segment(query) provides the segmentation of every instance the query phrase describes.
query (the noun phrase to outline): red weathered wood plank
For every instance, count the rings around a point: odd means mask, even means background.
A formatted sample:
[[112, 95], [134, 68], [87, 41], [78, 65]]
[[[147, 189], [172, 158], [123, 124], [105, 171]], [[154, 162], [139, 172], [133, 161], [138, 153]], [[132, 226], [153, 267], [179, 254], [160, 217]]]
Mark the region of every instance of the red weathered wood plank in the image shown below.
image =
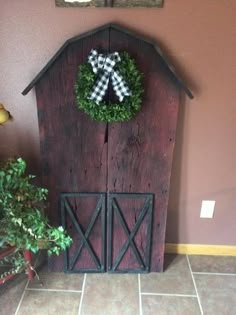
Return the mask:
[[[92, 48], [107, 50], [109, 41], [109, 34], [108, 30], [103, 30], [95, 35], [92, 35], [82, 39], [78, 42], [72, 43], [60, 56], [37, 84], [36, 89], [38, 108], [41, 153], [42, 163], [42, 184], [49, 189], [49, 207], [48, 214], [50, 219], [53, 224], [60, 224], [59, 196], [61, 192], [77, 192], [106, 191], [107, 148], [107, 146], [104, 142], [106, 124], [92, 121], [89, 116], [78, 110], [75, 103], [74, 85], [77, 75], [77, 69], [80, 64], [85, 62], [89, 53]], [[50, 268], [53, 270], [62, 270], [63, 262], [62, 257], [50, 259]]]
[[[144, 82], [143, 80], [144, 91], [143, 104], [140, 113], [132, 120], [128, 122], [109, 125], [108, 160], [108, 190], [115, 192], [149, 192], [155, 194], [155, 206], [153, 220], [152, 255], [151, 262], [151, 271], [163, 271], [164, 248], [166, 221], [168, 199], [171, 168], [175, 138], [176, 126], [179, 101], [179, 90], [167, 74], [161, 58], [159, 58], [152, 46], [145, 43], [136, 38], [133, 38], [117, 30], [111, 30], [110, 37], [110, 47], [111, 51], [128, 51], [131, 56], [135, 58], [140, 71], [144, 73]], [[130, 213], [126, 216], [128, 222], [135, 222], [135, 213], [130, 209]], [[146, 239], [139, 239], [137, 245], [140, 246]], [[120, 239], [120, 244], [116, 245], [120, 247], [125, 239]], [[130, 268], [130, 262], [126, 261], [127, 268]], [[120, 234], [120, 227], [114, 233]]]

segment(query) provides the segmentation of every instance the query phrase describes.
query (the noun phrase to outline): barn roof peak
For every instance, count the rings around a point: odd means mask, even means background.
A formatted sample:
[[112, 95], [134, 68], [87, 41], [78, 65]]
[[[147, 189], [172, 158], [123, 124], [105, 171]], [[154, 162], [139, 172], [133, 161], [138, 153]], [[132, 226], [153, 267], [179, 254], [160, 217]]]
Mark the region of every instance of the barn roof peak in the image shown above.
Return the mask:
[[44, 74], [51, 66], [57, 59], [66, 48], [71, 44], [88, 36], [96, 34], [96, 33], [106, 29], [114, 29], [120, 31], [149, 44], [153, 46], [156, 51], [171, 73], [179, 87], [183, 89], [189, 98], [193, 99], [193, 94], [176, 73], [172, 65], [170, 64], [158, 45], [153, 41], [134, 32], [126, 28], [114, 23], [109, 23], [97, 28], [71, 38], [66, 41], [59, 49], [42, 69], [34, 78], [22, 92], [23, 95], [25, 95], [34, 87]]

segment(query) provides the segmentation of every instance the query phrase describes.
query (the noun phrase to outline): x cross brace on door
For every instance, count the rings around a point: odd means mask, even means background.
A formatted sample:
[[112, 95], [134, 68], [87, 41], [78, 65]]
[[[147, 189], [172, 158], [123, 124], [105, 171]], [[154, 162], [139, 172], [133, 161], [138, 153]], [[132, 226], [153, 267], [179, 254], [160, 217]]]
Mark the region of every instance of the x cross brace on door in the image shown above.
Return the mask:
[[[105, 251], [104, 247], [105, 239], [105, 193], [62, 193], [61, 196], [61, 200], [62, 222], [63, 226], [66, 227], [66, 214], [68, 215], [74, 225], [76, 230], [81, 238], [81, 242], [74, 255], [69, 263], [68, 250], [66, 252], [64, 256], [64, 266], [65, 272], [104, 272], [105, 268]], [[87, 228], [85, 232], [79, 222], [79, 219], [74, 212], [70, 204], [68, 198], [71, 197], [99, 197], [97, 204]], [[91, 244], [88, 239], [91, 232], [97, 219], [101, 213], [101, 260], [100, 262]], [[74, 268], [76, 263], [77, 262], [84, 247], [86, 247], [97, 269], [82, 269], [82, 270]]]
[[[108, 213], [108, 272], [148, 272], [150, 268], [151, 245], [152, 227], [153, 203], [154, 194], [135, 193], [137, 194], [125, 193], [121, 194], [109, 194]], [[145, 196], [145, 201], [135, 224], [132, 230], [130, 231], [120, 207], [117, 198], [144, 198]], [[127, 239], [115, 260], [114, 263], [112, 262], [113, 250], [113, 230], [114, 214], [116, 214], [119, 221], [127, 237]], [[143, 259], [136, 245], [134, 240], [135, 236], [141, 225], [146, 215], [148, 216], [147, 221], [147, 235], [146, 242], [145, 259]], [[118, 268], [123, 258], [130, 246], [138, 263], [140, 267], [139, 269], [123, 270]]]
[[[65, 272], [73, 273], [80, 272], [106, 272], [106, 253], [107, 255], [107, 268], [108, 272], [116, 273], [123, 272], [148, 272], [150, 269], [151, 245], [152, 235], [152, 220], [154, 195], [149, 193], [87, 193], [81, 193], [61, 193], [61, 207], [62, 223], [63, 227], [67, 228], [67, 221], [71, 221], [80, 240], [77, 248], [74, 248], [73, 251], [67, 250], [64, 255], [64, 268]], [[87, 197], [97, 197], [97, 202], [96, 206], [92, 213], [88, 224], [85, 228], [81, 223], [79, 215], [76, 215], [71, 202], [75, 198], [84, 198]], [[131, 211], [131, 209], [122, 210], [120, 204], [120, 199], [137, 199], [142, 198], [143, 207], [139, 206], [140, 210], [134, 226], [130, 229], [127, 223], [126, 219], [125, 211]], [[112, 247], [117, 245], [114, 241], [114, 226], [114, 216], [120, 224], [120, 228], [124, 231], [126, 238], [117, 256], [113, 257], [114, 248]], [[101, 248], [100, 259], [97, 255], [89, 239], [94, 226], [97, 220], [101, 214], [100, 227], [101, 234], [97, 235]], [[80, 258], [83, 248], [86, 248], [96, 268], [78, 268], [76, 265]], [[135, 266], [140, 266], [126, 269], [120, 267], [122, 260], [130, 247], [136, 260]], [[145, 219], [145, 244], [141, 255], [140, 247], [136, 244], [135, 237]], [[107, 240], [106, 238], [105, 223], [106, 199], [108, 199], [107, 204]], [[87, 211], [87, 209], [80, 209], [80, 211]]]

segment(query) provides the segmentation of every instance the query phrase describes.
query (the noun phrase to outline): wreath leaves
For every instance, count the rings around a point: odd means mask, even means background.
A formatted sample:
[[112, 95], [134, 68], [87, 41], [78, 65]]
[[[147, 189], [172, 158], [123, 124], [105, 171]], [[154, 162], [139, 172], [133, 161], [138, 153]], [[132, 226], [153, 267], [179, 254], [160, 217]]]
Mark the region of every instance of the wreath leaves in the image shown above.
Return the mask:
[[89, 115], [93, 120], [107, 122], [118, 122], [127, 121], [133, 118], [141, 108], [143, 91], [142, 86], [142, 75], [137, 68], [134, 59], [131, 58], [127, 52], [120, 53], [121, 61], [114, 67], [121, 74], [128, 85], [132, 94], [131, 96], [126, 96], [122, 102], [113, 103], [109, 101], [108, 102], [102, 101], [98, 106], [93, 100], [89, 100], [88, 97], [96, 81], [96, 76], [93, 72], [91, 65], [87, 63], [80, 65], [78, 71], [77, 80], [75, 86], [75, 90], [77, 107]]

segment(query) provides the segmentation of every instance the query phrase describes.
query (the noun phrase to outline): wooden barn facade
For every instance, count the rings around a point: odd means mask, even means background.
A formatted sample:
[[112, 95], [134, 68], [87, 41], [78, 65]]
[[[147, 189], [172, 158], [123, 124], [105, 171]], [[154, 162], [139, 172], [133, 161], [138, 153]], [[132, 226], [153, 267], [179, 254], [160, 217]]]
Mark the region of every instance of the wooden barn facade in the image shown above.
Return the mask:
[[[182, 88], [191, 99], [193, 95], [172, 70], [157, 47], [152, 43], [130, 31], [114, 24], [109, 24], [85, 34], [68, 40], [23, 92], [25, 96], [35, 85], [36, 92], [39, 124], [42, 172], [42, 185], [49, 189], [49, 204], [48, 215], [52, 224], [63, 224], [73, 239], [72, 247], [62, 256], [50, 258], [49, 269], [53, 271], [80, 272], [159, 272], [163, 270], [166, 222], [171, 170], [178, 112]], [[74, 87], [79, 65], [85, 63], [92, 48], [102, 52], [126, 51], [136, 60], [138, 68], [144, 75], [143, 82], [144, 93], [141, 111], [130, 121], [119, 123], [106, 123], [94, 121], [87, 115], [76, 107]]]

